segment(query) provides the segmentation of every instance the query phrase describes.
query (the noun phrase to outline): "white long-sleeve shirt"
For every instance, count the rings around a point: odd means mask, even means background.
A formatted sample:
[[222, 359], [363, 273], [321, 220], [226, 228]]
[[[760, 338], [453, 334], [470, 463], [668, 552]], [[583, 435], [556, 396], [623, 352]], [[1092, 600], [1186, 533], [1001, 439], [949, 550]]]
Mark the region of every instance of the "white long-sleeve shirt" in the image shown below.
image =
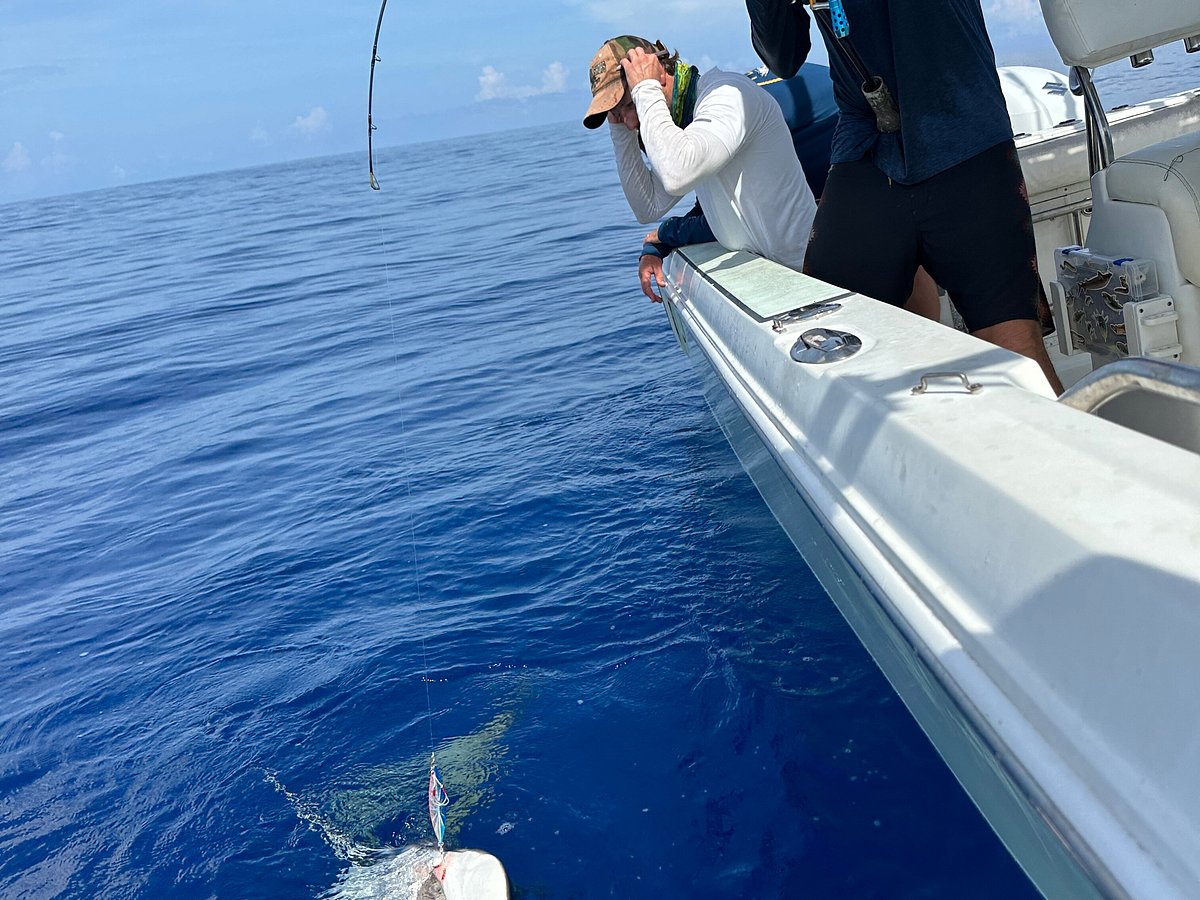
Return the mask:
[[692, 121], [684, 130], [675, 125], [659, 82], [645, 79], [634, 86], [632, 94], [640, 122], [640, 133], [649, 163], [648, 168], [638, 145], [638, 134], [618, 123], [610, 126], [618, 170], [625, 195], [637, 219], [646, 225], [659, 219], [694, 189], [713, 233], [721, 244], [732, 250], [747, 250], [796, 269], [801, 268], [817, 206], [796, 156], [790, 133], [777, 103], [760, 87], [743, 75], [712, 69], [700, 76]]

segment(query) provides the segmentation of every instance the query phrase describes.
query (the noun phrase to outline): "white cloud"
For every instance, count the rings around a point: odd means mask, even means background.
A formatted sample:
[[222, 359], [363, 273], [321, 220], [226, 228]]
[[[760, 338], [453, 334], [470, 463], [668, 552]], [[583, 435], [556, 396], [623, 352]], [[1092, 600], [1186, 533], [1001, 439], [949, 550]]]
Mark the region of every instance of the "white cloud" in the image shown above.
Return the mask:
[[43, 169], [52, 172], [61, 172], [73, 165], [75, 161], [74, 158], [58, 149], [54, 149], [51, 153], [41, 159], [40, 164]]
[[480, 88], [475, 100], [484, 101], [498, 98], [506, 95], [507, 88], [504, 75], [491, 66], [485, 66], [478, 80]]
[[316, 106], [305, 116], [297, 116], [291, 127], [295, 130], [307, 136], [311, 136], [323, 132], [328, 131], [330, 127], [326, 110], [321, 106]]
[[16, 172], [23, 171], [29, 168], [31, 163], [29, 155], [26, 149], [20, 142], [16, 142], [8, 155], [0, 165], [5, 172]]
[[1041, 24], [1041, 9], [1037, 0], [992, 0], [985, 9], [985, 14], [989, 22], [1011, 26], [1019, 26]]
[[62, 132], [56, 130], [52, 131], [48, 135], [51, 141], [57, 143], [62, 141], [65, 136]]
[[541, 87], [529, 85], [512, 85], [508, 84], [506, 75], [491, 66], [485, 66], [478, 78], [480, 88], [475, 99], [480, 102], [498, 99], [526, 99], [535, 96], [562, 93], [566, 90], [569, 71], [558, 61], [554, 61], [542, 72]]
[[121, 181], [127, 180], [127, 173], [125, 169], [119, 165], [115, 164], [111, 171], [111, 175], [114, 180]]
[[566, 89], [568, 71], [559, 61], [553, 61], [542, 73], [542, 94], [563, 93]]
[[[270, 135], [264, 127], [259, 123], [249, 133], [249, 139], [252, 143], [263, 146], [267, 146], [271, 144], [271, 139]], [[297, 122], [300, 121], [298, 117]]]

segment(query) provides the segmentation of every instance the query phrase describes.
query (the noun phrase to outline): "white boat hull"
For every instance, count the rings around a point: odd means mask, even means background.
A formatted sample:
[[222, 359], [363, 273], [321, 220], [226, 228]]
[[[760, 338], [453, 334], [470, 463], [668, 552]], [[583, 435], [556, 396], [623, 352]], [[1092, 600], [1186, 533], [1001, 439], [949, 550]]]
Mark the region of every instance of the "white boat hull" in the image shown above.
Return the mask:
[[[681, 343], [703, 371], [713, 410], [772, 510], [940, 753], [1036, 885], [1049, 896], [1196, 896], [1200, 891], [1200, 726], [1195, 648], [1200, 642], [1200, 456], [1056, 403], [1034, 363], [894, 308], [830, 287], [755, 257], [707, 245], [678, 252], [668, 260], [668, 314]], [[859, 354], [824, 365], [797, 364], [788, 353], [800, 333], [814, 326], [842, 330], [863, 340]], [[771, 328], [770, 317], [833, 296], [842, 308], [818, 320]], [[912, 394], [923, 374], [961, 372], [983, 389], [970, 394], [953, 379], [934, 379], [931, 392]]]

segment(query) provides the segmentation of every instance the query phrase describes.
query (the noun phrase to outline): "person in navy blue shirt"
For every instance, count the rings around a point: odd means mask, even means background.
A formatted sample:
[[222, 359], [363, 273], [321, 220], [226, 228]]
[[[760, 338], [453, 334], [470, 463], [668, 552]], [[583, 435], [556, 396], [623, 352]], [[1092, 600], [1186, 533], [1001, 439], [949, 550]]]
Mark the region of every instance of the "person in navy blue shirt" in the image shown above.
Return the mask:
[[[923, 266], [950, 293], [969, 330], [979, 337], [1037, 360], [1056, 392], [1063, 390], [1045, 350], [1037, 309], [1039, 285], [1032, 225], [1026, 190], [979, 0], [841, 0], [849, 23], [849, 36], [841, 41], [823, 26], [839, 116], [833, 138], [830, 169], [806, 255], [805, 272], [832, 284], [900, 306], [908, 299], [918, 267]], [[804, 3], [793, 0], [746, 0], [754, 48], [770, 69], [785, 78], [796, 73], [811, 49], [810, 17]], [[853, 57], [889, 88], [899, 115], [898, 130], [883, 132], [863, 92], [864, 83]]]

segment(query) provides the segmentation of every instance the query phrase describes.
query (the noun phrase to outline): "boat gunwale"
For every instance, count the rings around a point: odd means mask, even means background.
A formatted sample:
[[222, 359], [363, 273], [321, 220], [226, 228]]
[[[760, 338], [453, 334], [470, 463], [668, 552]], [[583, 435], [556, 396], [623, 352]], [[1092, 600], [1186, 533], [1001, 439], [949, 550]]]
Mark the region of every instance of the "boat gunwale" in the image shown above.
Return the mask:
[[[732, 363], [723, 347], [700, 318], [680, 290], [686, 274], [670, 266], [667, 299], [692, 332], [690, 344], [700, 350], [803, 501], [862, 580], [881, 614], [892, 624], [999, 765], [1004, 776], [1025, 797], [1031, 811], [1043, 820], [1076, 866], [1107, 897], [1129, 896], [1114, 872], [1041, 785], [1042, 780], [1060, 786], [1070, 782], [1077, 799], [1103, 821], [1110, 837], [1118, 833], [1143, 864], [1142, 871], [1154, 872], [1156, 881], [1170, 892], [1179, 890], [1164, 870], [1087, 785], [1076, 771], [966, 650], [960, 638], [920, 598], [906, 574], [908, 567], [875, 540], [875, 531], [852, 504], [837, 501], [837, 490], [801, 442], [794, 441], [772, 410], [758, 401], [758, 392], [745, 378], [741, 366]], [[967, 696], [929, 640], [920, 638], [931, 630], [969, 666], [970, 682], [992, 694], [989, 705], [991, 716]], [[1004, 721], [1011, 732], [1014, 721], [1019, 721], [1020, 743], [1038, 747], [1040, 780], [1021, 760], [1016, 750], [992, 725], [991, 720]], [[907, 606], [925, 620], [922, 625], [912, 621], [898, 605], [885, 599], [881, 579], [909, 595]], [[682, 248], [676, 251], [687, 272], [697, 275], [727, 298], [731, 296]], [[853, 526], [856, 540], [849, 539], [829, 514], [830, 509], [842, 512], [843, 524]], [[733, 304], [761, 329], [768, 319], [756, 317], [737, 301]], [[788, 463], [788, 452], [805, 461], [800, 469]], [[811, 486], [799, 479], [802, 473], [815, 480]], [[866, 549], [874, 559], [869, 562], [859, 550]], [[890, 577], [875, 574], [882, 565]]]

